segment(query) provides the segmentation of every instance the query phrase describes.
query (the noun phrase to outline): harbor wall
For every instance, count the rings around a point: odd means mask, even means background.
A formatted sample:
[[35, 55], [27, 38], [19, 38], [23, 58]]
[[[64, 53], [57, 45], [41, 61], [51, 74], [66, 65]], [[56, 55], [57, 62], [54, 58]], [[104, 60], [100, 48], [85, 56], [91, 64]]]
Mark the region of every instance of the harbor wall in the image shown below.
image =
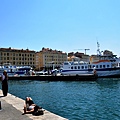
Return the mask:
[[93, 75], [83, 75], [77, 76], [79, 75], [75, 76], [61, 76], [63, 75], [57, 76], [46, 75], [42, 75], [40, 76], [9, 76], [9, 78], [7, 79], [12, 80], [33, 80], [48, 81], [95, 81], [97, 78], [97, 76]]

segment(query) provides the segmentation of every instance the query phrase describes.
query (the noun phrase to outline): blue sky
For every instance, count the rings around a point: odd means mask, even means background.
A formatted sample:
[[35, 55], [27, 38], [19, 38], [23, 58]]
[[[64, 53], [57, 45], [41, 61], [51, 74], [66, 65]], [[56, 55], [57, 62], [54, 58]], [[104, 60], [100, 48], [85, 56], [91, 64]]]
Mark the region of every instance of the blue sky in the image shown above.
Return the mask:
[[80, 49], [91, 49], [86, 53], [90, 55], [97, 53], [97, 40], [100, 44], [101, 51], [106, 49], [112, 51], [120, 57], [120, 4], [120, 0], [0, 0], [0, 47], [8, 48], [7, 47], [22, 49], [28, 49], [32, 50], [39, 51], [43, 48], [41, 47], [49, 48], [59, 50], [65, 52], [74, 52], [78, 51], [80, 52], [84, 52], [84, 50], [77, 50]]

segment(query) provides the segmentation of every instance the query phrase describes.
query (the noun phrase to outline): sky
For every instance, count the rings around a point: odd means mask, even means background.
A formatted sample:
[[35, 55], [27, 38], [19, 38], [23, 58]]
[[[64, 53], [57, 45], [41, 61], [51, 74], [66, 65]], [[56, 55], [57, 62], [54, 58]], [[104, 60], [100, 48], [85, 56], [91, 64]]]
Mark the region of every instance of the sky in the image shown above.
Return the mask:
[[50, 48], [54, 50], [59, 50], [67, 53], [72, 52], [80, 52], [85, 53], [84, 49], [90, 49], [85, 52], [90, 55], [97, 54], [97, 42], [99, 42], [101, 51], [108, 50], [112, 51], [116, 55], [120, 56], [120, 0], [0, 0], [0, 48], [7, 48], [9, 47], [17, 49], [27, 49], [36, 51], [40, 51], [43, 47], [46, 48]]

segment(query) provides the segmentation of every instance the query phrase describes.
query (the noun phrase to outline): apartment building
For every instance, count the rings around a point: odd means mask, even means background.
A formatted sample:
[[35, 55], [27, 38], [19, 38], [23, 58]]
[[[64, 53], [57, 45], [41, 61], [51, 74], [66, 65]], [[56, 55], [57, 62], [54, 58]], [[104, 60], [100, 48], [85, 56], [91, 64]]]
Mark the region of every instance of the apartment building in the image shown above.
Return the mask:
[[90, 56], [83, 53], [77, 52], [76, 53], [72, 52], [70, 53], [68, 53], [68, 61], [84, 61], [89, 62], [89, 60]]
[[37, 52], [27, 49], [26, 50], [20, 49], [13, 49], [10, 47], [8, 48], [0, 48], [0, 64], [3, 65], [5, 63], [11, 63], [13, 65], [19, 66], [24, 65], [28, 65], [34, 67], [35, 65], [35, 57], [36, 59], [35, 54]]
[[54, 50], [47, 48], [42, 48], [42, 50], [38, 52], [36, 52], [36, 69], [39, 69], [40, 70], [44, 68], [54, 69], [55, 68], [59, 68], [61, 64], [65, 61], [67, 61], [67, 53], [63, 53], [62, 51]]

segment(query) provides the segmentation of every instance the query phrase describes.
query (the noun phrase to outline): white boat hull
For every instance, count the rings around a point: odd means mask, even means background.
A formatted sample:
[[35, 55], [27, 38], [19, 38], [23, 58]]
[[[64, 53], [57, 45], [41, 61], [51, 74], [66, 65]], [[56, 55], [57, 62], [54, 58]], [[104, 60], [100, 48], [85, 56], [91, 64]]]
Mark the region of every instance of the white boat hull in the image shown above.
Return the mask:
[[[120, 68], [115, 70], [114, 67], [112, 71], [112, 69], [108, 70], [96, 70], [96, 74], [99, 76], [97, 77], [101, 76], [99, 77], [104, 76], [113, 76], [120, 75]], [[89, 70], [91, 71], [87, 70], [82, 71], [80, 70], [64, 70], [60, 73], [63, 75], [76, 75], [89, 74], [94, 74], [93, 70]]]
[[120, 69], [116, 70], [106, 71], [98, 71], [97, 74], [99, 76], [113, 76], [120, 75]]

